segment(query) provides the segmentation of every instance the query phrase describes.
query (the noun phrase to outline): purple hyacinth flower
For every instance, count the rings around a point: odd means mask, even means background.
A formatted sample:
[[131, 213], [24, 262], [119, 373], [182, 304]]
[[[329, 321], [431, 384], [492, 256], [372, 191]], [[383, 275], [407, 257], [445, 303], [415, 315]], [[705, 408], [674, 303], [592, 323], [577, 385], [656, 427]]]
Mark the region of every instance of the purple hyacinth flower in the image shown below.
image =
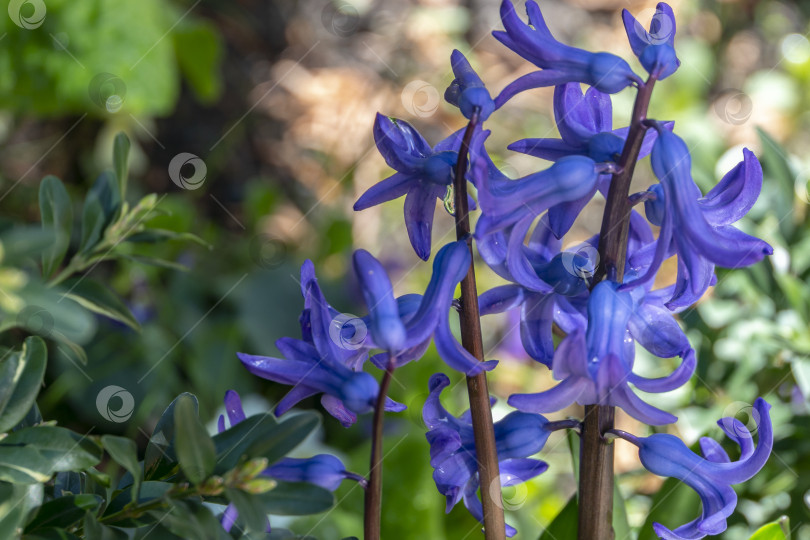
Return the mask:
[[[568, 83], [555, 87], [553, 104], [555, 119], [561, 138], [530, 138], [517, 141], [509, 145], [508, 149], [555, 162], [565, 156], [576, 155], [588, 156], [597, 163], [618, 162], [629, 131], [628, 127], [613, 129], [611, 97], [592, 86], [583, 93], [580, 83]], [[581, 198], [554, 206], [549, 209], [549, 224], [557, 237], [561, 237], [569, 231], [576, 218], [598, 190], [606, 197], [611, 177], [610, 173], [599, 176], [596, 186]], [[650, 153], [657, 134], [656, 130], [648, 130], [644, 137], [639, 154], [640, 160]], [[674, 123], [668, 122], [663, 125], [671, 130]]]
[[697, 492], [702, 502], [701, 517], [672, 530], [658, 523], [653, 524], [655, 533], [664, 540], [693, 540], [722, 533], [727, 528], [726, 520], [734, 511], [738, 497], [730, 485], [747, 481], [763, 468], [771, 453], [773, 445], [773, 434], [771, 420], [769, 415], [770, 405], [759, 397], [754, 403], [752, 417], [757, 421], [758, 443], [754, 449], [753, 435], [743, 423], [733, 418], [721, 419], [718, 424], [728, 437], [741, 446], [740, 460], [732, 462], [720, 444], [711, 438], [704, 437], [699, 440], [703, 458], [691, 450], [677, 437], [667, 434], [655, 434], [645, 438], [631, 439], [639, 448], [639, 458], [646, 469], [660, 476], [678, 478]]
[[691, 177], [691, 158], [686, 144], [676, 134], [658, 127], [659, 135], [653, 147], [651, 159], [654, 173], [661, 183], [650, 189], [657, 199], [645, 203], [649, 220], [661, 227], [658, 240], [639, 250], [630, 257], [633, 267], [646, 267], [646, 272], [637, 279], [623, 286], [629, 288], [652, 280], [663, 261], [673, 254], [678, 254], [678, 274], [673, 296], [666, 305], [673, 308], [689, 305], [699, 299], [714, 282], [714, 267], [738, 268], [752, 265], [773, 252], [772, 247], [764, 241], [744, 233], [731, 225], [738, 220], [752, 207], [760, 192], [762, 180], [762, 170], [755, 156], [746, 149], [743, 162], [724, 177], [704, 198]]
[[[261, 474], [278, 480], [290, 482], [304, 482], [314, 484], [330, 491], [335, 491], [344, 479], [351, 479], [364, 484], [365, 480], [356, 474], [346, 471], [345, 467], [339, 458], [328, 454], [321, 454], [308, 458], [284, 458], [266, 468]], [[225, 395], [224, 401], [226, 413], [218, 418], [218, 433], [224, 432], [227, 428], [226, 422], [233, 427], [246, 419], [239, 394], [233, 390], [228, 390]], [[229, 504], [222, 516], [221, 523], [225, 531], [230, 531], [239, 516], [235, 504]], [[266, 530], [270, 530], [268, 521]]]
[[562, 44], [555, 39], [549, 30], [536, 3], [530, 0], [525, 3], [530, 26], [522, 21], [517, 14], [511, 0], [503, 0], [500, 12], [505, 31], [496, 31], [492, 34], [507, 47], [542, 69], [519, 78], [504, 89], [495, 99], [496, 109], [516, 94], [529, 89], [558, 85], [570, 82], [584, 83], [597, 88], [603, 92], [611, 94], [618, 92], [632, 84], [644, 84], [623, 59], [610, 53], [594, 53]]
[[463, 130], [459, 130], [433, 147], [407, 122], [377, 114], [373, 131], [376, 145], [386, 162], [396, 173], [368, 189], [353, 205], [356, 212], [406, 195], [404, 211], [406, 226], [411, 243], [417, 255], [424, 260], [429, 259], [431, 248], [431, 235], [436, 199], [443, 199], [452, 182]]
[[675, 54], [674, 41], [676, 30], [676, 22], [672, 8], [664, 2], [657, 4], [648, 32], [625, 8], [622, 15], [625, 28], [632, 50], [648, 73], [658, 80], [662, 80], [674, 73], [680, 65], [680, 61]]
[[455, 77], [445, 92], [445, 101], [459, 108], [465, 118], [470, 119], [475, 109], [479, 109], [479, 123], [484, 121], [495, 111], [495, 104], [479, 75], [474, 71], [466, 57], [459, 50], [454, 50], [451, 55], [451, 65]]
[[[440, 397], [442, 390], [450, 384], [449, 378], [440, 372], [431, 376], [429, 383], [430, 392], [423, 409], [423, 419], [429, 430], [426, 435], [430, 448], [430, 463], [434, 469], [433, 478], [440, 493], [446, 497], [448, 513], [462, 498], [466, 508], [478, 521], [483, 522], [483, 508], [477, 493], [480, 486], [472, 424], [468, 411], [458, 417], [451, 415], [441, 404]], [[527, 458], [542, 449], [550, 433], [546, 428], [548, 421], [540, 415], [520, 412], [513, 412], [494, 424], [498, 462], [502, 486], [506, 487], [522, 483], [544, 472], [549, 467], [544, 461]], [[517, 531], [507, 524], [505, 529], [508, 537], [514, 536]]]
[[[562, 341], [555, 352], [552, 364], [553, 377], [561, 382], [552, 389], [536, 394], [513, 394], [507, 402], [519, 410], [542, 413], [558, 411], [576, 402], [583, 405], [594, 404], [618, 406], [635, 418], [649, 424], [660, 425], [674, 422], [676, 417], [641, 400], [632, 390], [628, 383], [645, 392], [657, 393], [670, 391], [683, 385], [693, 374], [696, 364], [694, 351], [676, 325], [663, 326], [672, 316], [660, 310], [644, 311], [639, 309], [639, 298], [628, 292], [618, 291], [619, 284], [609, 281], [602, 281], [593, 288], [587, 304], [587, 331], [577, 329]], [[682, 362], [669, 376], [651, 379], [639, 376], [632, 371], [634, 358], [634, 339], [663, 356], [681, 356]], [[658, 341], [663, 334], [667, 339]]]

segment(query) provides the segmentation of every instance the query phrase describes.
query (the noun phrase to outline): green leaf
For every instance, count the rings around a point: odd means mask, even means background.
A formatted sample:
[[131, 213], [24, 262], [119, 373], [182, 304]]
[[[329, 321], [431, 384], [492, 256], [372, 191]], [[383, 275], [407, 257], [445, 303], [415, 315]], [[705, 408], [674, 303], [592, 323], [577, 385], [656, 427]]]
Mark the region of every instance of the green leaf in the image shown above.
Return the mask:
[[700, 512], [700, 501], [698, 495], [688, 486], [675, 478], [667, 478], [660, 489], [653, 498], [648, 516], [639, 533], [639, 540], [657, 540], [657, 536], [653, 530], [653, 523], [659, 523], [673, 529], [694, 519]]
[[[162, 498], [176, 485], [168, 482], [144, 481], [140, 487], [140, 492], [137, 501], [139, 505]], [[122, 511], [132, 500], [132, 485], [114, 495], [108, 506], [104, 510], [104, 517], [107, 518]], [[116, 520], [115, 525], [128, 526]]]
[[92, 494], [81, 494], [61, 497], [47, 502], [40, 507], [35, 517], [26, 527], [25, 532], [30, 533], [48, 527], [57, 527], [68, 528], [80, 521], [88, 511], [94, 511], [101, 505], [102, 497]]
[[44, 489], [42, 484], [19, 485], [0, 482], [0, 538], [18, 538], [29, 512], [34, 508], [40, 505], [43, 497]]
[[334, 504], [334, 495], [329, 491], [313, 484], [301, 483], [278, 482], [276, 488], [261, 494], [254, 495], [262, 504], [264, 509], [267, 514], [292, 516], [316, 514], [330, 509]]
[[37, 450], [19, 446], [12, 446], [0, 445], [0, 481], [21, 484], [43, 483], [49, 481], [52, 471], [51, 462]]
[[128, 174], [128, 161], [131, 144], [129, 139], [126, 134], [122, 132], [117, 134], [114, 140], [113, 147], [113, 160], [114, 168], [118, 182], [120, 195], [122, 199], [126, 197]]
[[46, 176], [41, 182], [39, 190], [39, 204], [43, 228], [50, 231], [53, 235], [53, 242], [50, 248], [45, 250], [42, 255], [42, 276], [48, 279], [60, 265], [69, 247], [73, 222], [73, 212], [71, 200], [62, 182], [54, 176]]
[[41, 227], [25, 226], [17, 226], [3, 232], [0, 236], [0, 261], [6, 264], [15, 264], [34, 256], [38, 256], [47, 249], [52, 246], [54, 238], [52, 230], [45, 230]]
[[[19, 356], [16, 362], [16, 369], [10, 377], [4, 377], [0, 382], [3, 387], [10, 386], [13, 390], [4, 407], [0, 410], [0, 432], [8, 431], [22, 420], [34, 404], [42, 384], [47, 360], [47, 349], [43, 340], [36, 336], [27, 337], [20, 353], [11, 353]], [[5, 375], [9, 375], [10, 371], [6, 368]]]
[[196, 409], [197, 400], [194, 395], [187, 393], [182, 393], [167, 407], [156, 425], [145, 450], [144, 465], [144, 478], [148, 480], [162, 477], [173, 469], [177, 459], [172, 442], [175, 436], [174, 409], [179, 399], [184, 396], [188, 396], [193, 401]]
[[751, 536], [749, 540], [790, 540], [790, 529], [789, 518], [786, 516], [782, 516], [777, 521], [764, 525]]
[[85, 514], [83, 525], [85, 538], [87, 540], [128, 540], [129, 537], [124, 530], [115, 528], [109, 527], [99, 522], [93, 513]]
[[89, 253], [101, 241], [105, 228], [116, 218], [121, 206], [121, 199], [117, 179], [111, 173], [102, 173], [98, 178], [88, 193], [85, 200], [82, 217], [81, 253]]
[[560, 512], [543, 532], [539, 540], [548, 540], [569, 539], [577, 538], [578, 526], [578, 511], [577, 496], [573, 495]]
[[188, 479], [195, 484], [199, 484], [213, 473], [216, 460], [216, 453], [214, 443], [198, 417], [196, 401], [186, 394], [177, 398], [174, 413], [175, 436], [174, 443], [181, 469]]
[[132, 475], [134, 484], [132, 490], [133, 501], [137, 501], [141, 482], [141, 466], [138, 460], [136, 443], [132, 440], [127, 438], [109, 435], [105, 435], [101, 437], [102, 444], [111, 457], [120, 465]]
[[11, 433], [0, 441], [0, 449], [22, 448], [39, 453], [50, 462], [49, 475], [55, 472], [85, 470], [99, 463], [102, 455], [102, 450], [93, 440], [62, 427], [47, 425], [39, 425], [18, 430]]
[[66, 296], [72, 299], [85, 308], [94, 312], [125, 324], [136, 330], [140, 330], [140, 325], [123, 301], [101, 284], [91, 279], [80, 277], [65, 281], [65, 287], [70, 291]]
[[267, 522], [267, 514], [261, 501], [257, 498], [237, 489], [229, 488], [225, 490], [225, 494], [229, 501], [235, 505], [239, 513], [239, 517], [245, 524], [248, 530], [260, 532], [266, 530]]
[[218, 99], [222, 91], [220, 68], [222, 56], [222, 45], [218, 32], [214, 26], [208, 23], [199, 21], [194, 21], [179, 26], [172, 35], [179, 66], [197, 98], [203, 104], [212, 103]]
[[620, 540], [630, 540], [632, 537], [627, 515], [625, 501], [618, 484], [618, 478], [615, 478], [614, 485], [614, 491], [612, 511], [612, 523], [615, 539]]
[[297, 446], [319, 426], [321, 421], [319, 414], [313, 411], [305, 411], [278, 424], [268, 437], [258, 439], [247, 448], [246, 453], [250, 458], [263, 457], [267, 458], [269, 463], [277, 461]]
[[214, 471], [218, 474], [222, 474], [234, 468], [242, 458], [246, 456], [248, 447], [256, 441], [271, 437], [278, 424], [274, 416], [270, 413], [266, 413], [252, 416], [213, 437], [217, 455], [217, 464]]

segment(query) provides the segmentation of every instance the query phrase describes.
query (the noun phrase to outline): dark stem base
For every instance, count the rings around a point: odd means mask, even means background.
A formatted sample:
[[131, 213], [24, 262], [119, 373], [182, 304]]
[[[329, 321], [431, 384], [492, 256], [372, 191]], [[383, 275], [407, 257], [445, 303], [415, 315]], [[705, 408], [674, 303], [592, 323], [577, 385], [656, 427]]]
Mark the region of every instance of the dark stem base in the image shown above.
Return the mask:
[[372, 445], [370, 455], [370, 468], [368, 481], [365, 492], [364, 507], [364, 539], [369, 540], [380, 540], [381, 532], [382, 479], [383, 470], [382, 463], [382, 452], [383, 434], [384, 408], [388, 389], [390, 385], [393, 369], [389, 366], [382, 378], [373, 416], [372, 437]]
[[612, 512], [614, 484], [613, 465], [614, 445], [607, 442], [601, 435], [613, 427], [614, 419], [614, 407], [589, 405], [585, 409], [585, 416], [582, 424], [581, 443], [578, 538], [582, 540], [614, 540], [614, 534], [612, 526]]

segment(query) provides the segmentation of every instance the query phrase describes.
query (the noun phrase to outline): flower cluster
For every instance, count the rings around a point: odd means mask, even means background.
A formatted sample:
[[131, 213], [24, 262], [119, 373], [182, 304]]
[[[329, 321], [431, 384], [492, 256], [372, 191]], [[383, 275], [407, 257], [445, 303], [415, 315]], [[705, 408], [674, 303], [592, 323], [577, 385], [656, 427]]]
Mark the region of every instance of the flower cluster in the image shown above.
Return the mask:
[[[364, 368], [367, 360], [387, 374], [422, 356], [432, 340], [446, 365], [469, 376], [494, 368], [495, 362], [476, 359], [455, 340], [448, 325], [455, 288], [468, 273], [472, 258], [468, 243], [474, 239], [485, 265], [509, 283], [484, 292], [478, 297], [481, 315], [519, 310], [520, 340], [527, 356], [550, 369], [557, 384], [549, 389], [509, 396], [508, 404], [517, 409], [493, 425], [502, 483], [513, 486], [545, 472], [547, 464], [531, 457], [542, 449], [552, 428], [542, 414], [558, 412], [573, 404], [615, 406], [643, 423], [662, 427], [678, 419], [637, 393], [658, 394], [681, 388], [693, 376], [698, 359], [675, 314], [698, 301], [716, 281], [715, 267], [738, 268], [754, 264], [773, 252], [771, 246], [733, 226], [752, 208], [762, 187], [762, 170], [753, 152], [744, 149], [742, 161], [704, 196], [692, 179], [689, 147], [674, 131], [674, 123], [645, 118], [654, 83], [673, 75], [681, 64], [675, 52], [675, 18], [668, 4], [659, 3], [648, 30], [625, 10], [623, 20], [630, 46], [648, 77], [638, 76], [626, 61], [608, 52], [594, 53], [562, 44], [552, 36], [536, 2], [526, 0], [527, 24], [518, 14], [511, 0], [503, 0], [500, 11], [504, 29], [493, 34], [501, 43], [540, 69], [511, 82], [495, 98], [461, 52], [454, 50], [450, 58], [454, 77], [444, 96], [470, 123], [433, 146], [407, 122], [378, 114], [373, 129], [376, 146], [395, 174], [368, 189], [353, 206], [358, 211], [404, 196], [405, 227], [417, 257], [429, 260], [436, 201], [447, 197], [461, 170], [477, 191], [469, 207], [480, 210], [472, 236], [443, 246], [434, 257], [432, 278], [424, 294], [395, 297], [384, 266], [366, 250], [354, 253], [353, 266], [369, 315], [359, 318], [346, 317], [326, 302], [309, 261], [301, 268], [301, 289], [304, 299], [300, 339], [282, 338], [276, 343], [284, 358], [239, 354], [246, 367], [257, 375], [293, 387], [275, 408], [280, 415], [304, 398], [318, 394], [325, 409], [347, 426], [379, 404], [380, 385]], [[762, 468], [772, 448], [773, 438], [767, 403], [758, 398], [759, 440], [755, 450], [750, 432], [734, 419], [721, 419], [721, 427], [741, 448], [741, 459], [733, 464], [717, 442], [703, 438], [701, 458], [673, 435], [658, 434], [647, 437], [620, 434], [638, 446], [642, 465], [655, 474], [679, 478], [698, 492], [703, 502], [702, 515], [673, 531], [656, 523], [655, 532], [665, 539], [694, 539], [721, 532], [737, 501], [730, 484], [745, 481]], [[450, 379], [439, 372], [429, 380], [430, 393], [423, 410], [436, 486], [447, 499], [448, 511], [461, 500], [475, 518], [483, 519], [476, 448], [469, 412], [457, 417], [446, 412], [438, 398]], [[488, 155], [486, 122], [520, 92], [554, 86], [554, 115], [561, 138], [526, 138], [507, 148], [552, 162], [548, 168], [516, 179], [507, 178]], [[608, 199], [625, 198], [621, 262], [598, 260], [606, 239], [597, 234], [569, 250], [562, 249], [566, 234], [597, 192]], [[613, 128], [611, 94], [633, 87], [638, 95], [630, 127]], [[677, 367], [654, 379], [633, 370], [637, 346], [659, 359], [679, 358]], [[649, 155], [658, 183], [639, 193], [624, 193], [637, 160]], [[664, 260], [677, 256], [677, 277], [672, 285], [656, 289], [653, 285]], [[336, 486], [343, 476], [337, 463], [318, 463], [324, 487]], [[271, 466], [270, 474], [294, 476], [310, 465], [285, 462]], [[385, 410], [399, 411], [404, 407], [386, 397]], [[632, 208], [643, 200], [644, 215]], [[555, 346], [554, 331], [564, 336]], [[655, 237], [651, 225], [661, 228]]]

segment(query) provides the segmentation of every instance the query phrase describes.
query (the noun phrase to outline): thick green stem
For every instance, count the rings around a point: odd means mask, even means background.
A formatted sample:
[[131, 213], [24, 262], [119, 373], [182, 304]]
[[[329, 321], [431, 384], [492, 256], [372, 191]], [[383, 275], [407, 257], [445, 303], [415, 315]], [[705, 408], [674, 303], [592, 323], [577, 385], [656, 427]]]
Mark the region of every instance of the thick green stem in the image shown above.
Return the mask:
[[[477, 459], [483, 509], [485, 539], [490, 540], [503, 540], [505, 536], [505, 526], [498, 461], [486, 372], [482, 372], [477, 375], [467, 377], [467, 384]], [[484, 354], [474, 266], [472, 260], [467, 274], [461, 283], [461, 294], [459, 312], [462, 346], [480, 361], [484, 361]], [[478, 120], [477, 110], [472, 116], [465, 132], [459, 151], [454, 180], [455, 215], [457, 238], [467, 240], [472, 255], [466, 174], [470, 142]]]
[[[579, 515], [578, 540], [613, 540], [612, 515], [614, 486], [613, 457], [613, 446], [603, 436], [614, 427], [614, 406], [588, 405], [585, 409], [581, 435], [581, 461], [579, 484]], [[639, 87], [632, 115], [630, 129], [618, 165], [618, 172], [613, 174], [602, 221], [598, 254], [600, 258], [593, 284], [594, 285], [606, 277], [619, 282], [623, 279], [632, 206], [628, 196], [635, 167], [647, 127], [644, 123], [655, 81], [652, 75], [645, 84]]]

